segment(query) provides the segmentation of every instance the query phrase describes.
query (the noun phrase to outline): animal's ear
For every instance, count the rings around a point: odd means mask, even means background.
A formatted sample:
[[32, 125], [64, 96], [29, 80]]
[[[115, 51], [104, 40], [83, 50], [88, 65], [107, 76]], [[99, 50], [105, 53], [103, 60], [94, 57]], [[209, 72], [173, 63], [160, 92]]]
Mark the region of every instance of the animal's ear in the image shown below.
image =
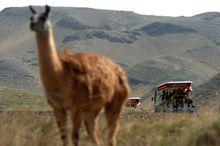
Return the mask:
[[30, 5], [29, 7], [31, 12], [34, 14], [36, 14], [36, 12], [32, 6]]
[[47, 17], [49, 17], [50, 12], [51, 10], [50, 6], [46, 5], [45, 7], [45, 11], [44, 15]]

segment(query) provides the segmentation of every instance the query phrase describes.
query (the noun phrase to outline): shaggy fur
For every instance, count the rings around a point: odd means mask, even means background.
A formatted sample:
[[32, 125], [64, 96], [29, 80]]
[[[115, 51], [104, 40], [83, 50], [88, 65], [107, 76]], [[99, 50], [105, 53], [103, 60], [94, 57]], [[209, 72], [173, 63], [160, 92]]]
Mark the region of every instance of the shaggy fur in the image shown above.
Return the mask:
[[44, 89], [47, 96], [48, 102], [53, 108], [54, 112], [61, 135], [61, 137], [64, 146], [68, 145], [66, 124], [67, 120], [67, 111], [71, 112], [73, 124], [72, 139], [74, 146], [78, 146], [79, 134], [79, 130], [82, 122], [84, 122], [87, 131], [93, 143], [100, 145], [97, 134], [97, 117], [102, 108], [104, 107], [107, 124], [108, 141], [110, 146], [116, 146], [115, 136], [122, 107], [130, 95], [130, 90], [124, 71], [117, 65], [108, 59], [98, 55], [85, 53], [73, 53], [65, 51], [58, 55], [56, 49], [51, 23], [48, 19], [50, 7], [46, 5], [46, 12], [42, 14], [37, 14], [31, 6], [30, 8], [33, 14], [30, 26], [32, 30], [36, 32], [40, 67], [40, 73]]

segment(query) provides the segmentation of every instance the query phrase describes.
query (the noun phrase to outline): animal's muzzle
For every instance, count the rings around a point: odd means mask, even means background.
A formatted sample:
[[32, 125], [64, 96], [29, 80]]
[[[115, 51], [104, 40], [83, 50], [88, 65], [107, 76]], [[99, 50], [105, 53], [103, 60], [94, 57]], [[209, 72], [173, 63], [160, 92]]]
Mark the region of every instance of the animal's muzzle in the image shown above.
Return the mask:
[[33, 30], [35, 25], [35, 23], [31, 22], [30, 25], [30, 29]]

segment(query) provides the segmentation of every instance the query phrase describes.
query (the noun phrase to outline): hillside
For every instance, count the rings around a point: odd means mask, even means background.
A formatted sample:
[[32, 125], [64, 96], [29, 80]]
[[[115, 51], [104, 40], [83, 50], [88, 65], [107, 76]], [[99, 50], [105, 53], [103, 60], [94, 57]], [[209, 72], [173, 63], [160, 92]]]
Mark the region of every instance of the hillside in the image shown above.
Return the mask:
[[42, 94], [36, 93], [28, 90], [12, 88], [2, 87], [0, 85], [0, 112], [3, 111], [46, 111], [51, 110], [51, 109], [47, 103], [46, 98], [43, 97]]
[[[206, 13], [190, 17], [171, 17], [149, 16], [141, 15], [128, 11], [121, 11], [99, 10], [87, 8], [67, 8], [53, 7], [51, 18], [54, 28], [57, 46], [59, 51], [63, 48], [67, 48], [75, 52], [80, 51], [91, 52], [107, 56], [112, 59], [124, 68], [127, 72], [129, 80], [133, 90], [132, 94], [136, 96], [141, 96], [152, 89], [152, 87], [159, 83], [169, 80], [192, 80], [195, 86], [203, 83], [218, 73], [220, 69], [219, 63], [220, 38], [219, 13]], [[0, 12], [0, 86], [14, 87], [35, 90], [41, 90], [38, 72], [38, 65], [35, 36], [29, 29], [29, 18], [31, 14], [26, 6], [19, 8], [7, 8]], [[37, 7], [38, 11], [42, 11], [42, 7]]]
[[217, 75], [213, 77], [208, 81], [196, 87], [194, 91], [193, 92], [193, 98], [199, 107], [199, 108], [204, 109], [213, 109], [219, 111], [220, 109], [219, 103], [220, 101], [220, 94], [219, 96], [220, 90], [220, 74], [217, 74]]

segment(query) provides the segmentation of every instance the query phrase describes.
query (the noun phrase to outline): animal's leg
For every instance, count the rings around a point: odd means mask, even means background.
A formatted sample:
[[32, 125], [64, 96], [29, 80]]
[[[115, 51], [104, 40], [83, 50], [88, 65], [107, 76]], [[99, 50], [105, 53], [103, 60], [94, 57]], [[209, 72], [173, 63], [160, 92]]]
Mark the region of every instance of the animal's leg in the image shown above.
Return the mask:
[[97, 145], [98, 146], [100, 146], [100, 144], [97, 133], [97, 118], [99, 113], [101, 109], [97, 109], [97, 110], [92, 111], [86, 114], [88, 115], [85, 118], [85, 125], [87, 132], [93, 143]]
[[58, 127], [61, 135], [61, 139], [63, 143], [63, 146], [67, 146], [68, 144], [67, 129], [67, 125], [66, 127], [67, 121], [67, 115], [65, 109], [59, 109], [55, 108], [54, 111], [54, 113]]
[[116, 97], [112, 102], [106, 104], [105, 109], [105, 114], [107, 122], [107, 131], [109, 146], [116, 146], [116, 141], [115, 136], [116, 134], [119, 121], [119, 119], [123, 103], [124, 103], [124, 101], [119, 99], [118, 101]]
[[73, 112], [72, 110], [72, 118], [73, 126], [72, 135], [71, 135], [72, 137], [72, 141], [74, 146], [78, 146], [79, 136], [79, 132], [83, 116], [81, 111], [80, 110]]

